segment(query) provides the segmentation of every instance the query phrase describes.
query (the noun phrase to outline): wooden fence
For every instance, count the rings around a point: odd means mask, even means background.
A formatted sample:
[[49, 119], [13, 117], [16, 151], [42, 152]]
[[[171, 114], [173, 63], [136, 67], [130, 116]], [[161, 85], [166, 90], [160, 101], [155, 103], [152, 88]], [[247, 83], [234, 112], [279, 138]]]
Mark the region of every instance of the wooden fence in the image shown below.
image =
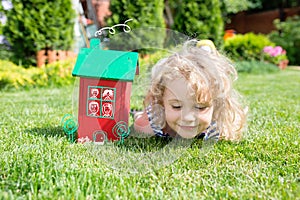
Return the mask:
[[257, 13], [253, 13], [241, 12], [235, 15], [231, 18], [231, 23], [227, 24], [226, 25], [226, 29], [233, 29], [237, 31], [237, 33], [241, 33], [243, 34], [249, 32], [268, 34], [269, 33], [273, 30], [275, 30], [275, 25], [274, 27], [273, 21], [276, 19], [280, 19], [283, 21], [288, 17], [290, 17], [296, 15], [300, 15], [300, 7], [297, 7], [293, 8], [287, 8], [280, 10], [280, 9], [268, 11], [261, 12]]
[[76, 54], [75, 53], [71, 51], [53, 50], [41, 50], [37, 52], [36, 60], [37, 62], [37, 67], [40, 67], [46, 64], [52, 63], [58, 61], [64, 60], [70, 58], [75, 58], [76, 56]]

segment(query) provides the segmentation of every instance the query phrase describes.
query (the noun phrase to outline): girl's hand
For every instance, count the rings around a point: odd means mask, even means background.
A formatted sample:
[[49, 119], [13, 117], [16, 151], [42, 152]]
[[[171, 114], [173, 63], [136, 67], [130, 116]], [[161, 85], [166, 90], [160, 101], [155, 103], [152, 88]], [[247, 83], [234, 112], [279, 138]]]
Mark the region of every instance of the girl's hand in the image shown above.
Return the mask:
[[134, 128], [136, 132], [150, 134], [151, 136], [154, 135], [153, 129], [151, 127], [149, 122], [147, 113], [144, 111], [140, 112], [135, 113], [134, 118]]

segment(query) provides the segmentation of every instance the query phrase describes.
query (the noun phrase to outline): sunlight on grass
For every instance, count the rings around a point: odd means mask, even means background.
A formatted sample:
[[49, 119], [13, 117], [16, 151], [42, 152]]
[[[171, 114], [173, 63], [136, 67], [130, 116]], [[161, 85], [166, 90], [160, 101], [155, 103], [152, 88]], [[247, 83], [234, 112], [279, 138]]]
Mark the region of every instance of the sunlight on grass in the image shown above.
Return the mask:
[[249, 106], [249, 116], [247, 132], [243, 141], [236, 143], [221, 141], [209, 149], [202, 148], [201, 141], [171, 145], [165, 144], [150, 138], [142, 139], [128, 138], [124, 145], [98, 146], [91, 146], [79, 144], [70, 144], [64, 134], [59, 121], [64, 115], [73, 111], [72, 102], [73, 86], [56, 89], [33, 89], [26, 91], [1, 92], [0, 99], [1, 103], [0, 110], [0, 158], [0, 199], [15, 199], [19, 198], [30, 199], [114, 199], [122, 198], [129, 199], [283, 199], [300, 199], [300, 193], [299, 150], [300, 140], [299, 132], [300, 128], [300, 71], [287, 69], [276, 73], [259, 75], [242, 74], [236, 84], [239, 91], [244, 95]]

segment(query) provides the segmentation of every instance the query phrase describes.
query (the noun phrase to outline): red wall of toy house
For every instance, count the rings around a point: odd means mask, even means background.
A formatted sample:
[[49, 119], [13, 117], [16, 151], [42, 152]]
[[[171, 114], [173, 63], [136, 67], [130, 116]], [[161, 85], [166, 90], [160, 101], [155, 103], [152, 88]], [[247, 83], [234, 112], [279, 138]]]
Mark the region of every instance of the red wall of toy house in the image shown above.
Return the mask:
[[[132, 83], [130, 82], [119, 81], [107, 80], [102, 80], [90, 78], [80, 78], [79, 104], [78, 117], [78, 139], [87, 137], [93, 141], [93, 133], [96, 131], [104, 131], [108, 134], [107, 138], [112, 141], [120, 139], [112, 133], [112, 129], [118, 122], [123, 121], [128, 124], [129, 115], [130, 109], [130, 101], [131, 89]], [[112, 119], [103, 118], [99, 118], [87, 116], [87, 101], [89, 92], [88, 90], [89, 86], [100, 86], [104, 87], [115, 88], [116, 94], [114, 113], [114, 118]]]

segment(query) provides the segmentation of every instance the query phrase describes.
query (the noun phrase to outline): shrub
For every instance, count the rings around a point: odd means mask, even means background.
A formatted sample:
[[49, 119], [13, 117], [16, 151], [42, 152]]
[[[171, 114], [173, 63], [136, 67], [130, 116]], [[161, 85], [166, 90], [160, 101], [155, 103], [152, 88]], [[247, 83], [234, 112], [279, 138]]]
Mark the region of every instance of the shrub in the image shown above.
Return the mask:
[[240, 73], [258, 74], [263, 74], [277, 72], [279, 71], [279, 68], [275, 65], [271, 63], [267, 63], [253, 60], [251, 61], [240, 61], [235, 63], [236, 70]]
[[75, 13], [72, 7], [71, 0], [56, 0], [52, 1], [42, 0], [12, 0], [13, 8], [4, 12], [7, 17], [7, 21], [3, 31], [4, 35], [7, 39], [12, 47], [14, 54], [13, 63], [21, 63], [25, 66], [35, 65], [35, 56], [37, 51], [41, 49], [69, 50], [73, 41], [73, 32]]
[[20, 87], [31, 86], [34, 82], [31, 78], [30, 74], [27, 71], [27, 70], [14, 64], [14, 63], [5, 60], [5, 61], [0, 60], [0, 88], [3, 89], [18, 88]]
[[185, 0], [181, 0], [180, 4], [175, 11], [176, 12], [176, 16], [174, 20], [174, 25], [172, 28], [178, 31], [186, 34], [191, 36], [196, 34], [197, 39], [209, 39], [213, 40], [217, 47], [223, 43], [224, 25], [221, 12], [219, 0], [201, 0], [195, 1]]
[[11, 60], [13, 56], [13, 53], [8, 45], [4, 44], [0, 44], [0, 60]]
[[287, 60], [288, 59], [286, 54], [286, 50], [285, 50], [280, 46], [273, 47], [271, 46], [265, 46], [263, 50], [263, 61], [269, 62], [274, 64], [279, 65], [281, 61]]
[[[166, 34], [163, 14], [164, 6], [164, 0], [158, 0], [148, 1], [140, 0], [132, 1], [126, 0], [124, 1], [111, 1], [110, 8], [112, 12], [112, 16], [106, 19], [107, 25], [111, 27], [117, 24], [121, 24], [129, 19], [133, 20], [125, 24], [131, 27], [131, 32], [122, 34], [108, 35], [111, 39], [110, 46], [111, 49], [128, 50], [139, 50], [143, 48], [150, 47], [162, 48]], [[123, 32], [121, 27], [119, 31], [117, 27], [115, 30], [119, 32]], [[151, 27], [155, 29], [151, 29]]]
[[293, 17], [289, 17], [285, 22], [281, 22], [277, 19], [273, 21], [277, 30], [276, 31], [272, 31], [269, 35], [271, 40], [276, 43], [276, 44], [282, 46], [285, 50], [286, 48], [288, 60], [290, 61], [290, 64], [299, 65], [300, 65], [300, 56], [299, 58], [300, 52], [300, 29], [297, 27], [300, 27], [300, 18], [299, 16], [295, 16]]
[[248, 34], [241, 35], [243, 34], [238, 34], [233, 37], [226, 40], [224, 46], [224, 50], [229, 57], [235, 61], [242, 61], [261, 60], [263, 48], [266, 46], [275, 46], [275, 43], [271, 42], [269, 38], [266, 36], [262, 34], [246, 33]]
[[74, 77], [72, 77], [72, 73], [73, 67], [75, 64], [75, 60], [73, 59], [69, 59], [71, 60], [68, 60], [57, 62], [52, 63], [47, 65], [43, 67], [43, 71], [47, 74], [48, 80], [48, 84], [52, 86], [60, 86], [69, 85], [73, 83], [74, 81]]
[[71, 85], [74, 81], [74, 77], [72, 77], [71, 72], [74, 65], [74, 60], [68, 60], [49, 64], [41, 68], [32, 67], [26, 68], [28, 69], [18, 66], [13, 63], [9, 61], [4, 60], [0, 60], [0, 90], [18, 89], [22, 88], [43, 87], [47, 87], [52, 86], [57, 87], [65, 85]]

